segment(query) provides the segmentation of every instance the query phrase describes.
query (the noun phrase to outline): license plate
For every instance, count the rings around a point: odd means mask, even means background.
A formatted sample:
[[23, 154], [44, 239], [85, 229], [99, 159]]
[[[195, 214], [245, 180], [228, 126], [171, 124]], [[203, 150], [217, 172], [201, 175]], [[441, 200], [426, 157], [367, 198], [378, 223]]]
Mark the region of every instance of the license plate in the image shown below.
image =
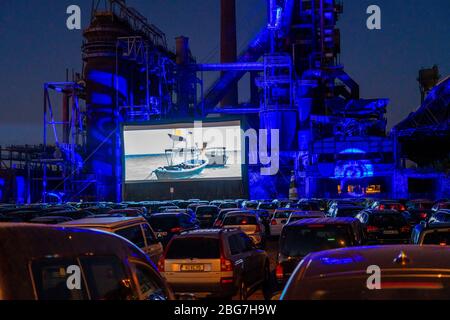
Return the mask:
[[399, 232], [395, 230], [388, 230], [384, 231], [384, 234], [389, 235], [394, 235], [399, 234]]
[[200, 272], [204, 271], [204, 266], [203, 264], [201, 265], [181, 265], [181, 271], [188, 272]]

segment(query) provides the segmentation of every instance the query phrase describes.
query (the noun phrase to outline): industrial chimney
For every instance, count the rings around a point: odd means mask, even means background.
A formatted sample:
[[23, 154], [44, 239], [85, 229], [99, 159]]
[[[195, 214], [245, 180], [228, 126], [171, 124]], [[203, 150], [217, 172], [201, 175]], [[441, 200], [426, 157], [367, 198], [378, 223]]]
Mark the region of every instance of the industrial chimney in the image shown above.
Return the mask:
[[[229, 63], [236, 62], [237, 58], [237, 43], [236, 20], [236, 0], [221, 0], [221, 63]], [[230, 90], [221, 102], [221, 106], [236, 106], [238, 103], [238, 88], [237, 83], [231, 86]]]

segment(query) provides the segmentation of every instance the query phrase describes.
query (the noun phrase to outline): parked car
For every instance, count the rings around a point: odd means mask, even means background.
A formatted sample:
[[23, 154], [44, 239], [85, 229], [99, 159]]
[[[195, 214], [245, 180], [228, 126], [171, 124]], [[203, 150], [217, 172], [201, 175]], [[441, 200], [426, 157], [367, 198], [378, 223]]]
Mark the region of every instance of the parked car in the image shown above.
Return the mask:
[[400, 202], [396, 201], [388, 200], [378, 200], [380, 201], [375, 201], [372, 205], [370, 209], [383, 211], [384, 210], [395, 210], [401, 212], [406, 211], [406, 206]]
[[[399, 245], [391, 246], [358, 247], [318, 252], [308, 255], [295, 270], [281, 295], [280, 300], [420, 300], [447, 300], [450, 295], [450, 251], [446, 247], [432, 246], [424, 246]], [[368, 286], [369, 271], [371, 266], [375, 266], [381, 270], [380, 285], [378, 289]]]
[[[174, 299], [174, 295], [165, 281], [156, 270], [154, 265], [145, 254], [129, 241], [110, 233], [98, 231], [29, 224], [7, 224], [0, 224], [0, 242], [2, 246], [0, 253], [0, 273], [2, 277], [0, 284], [0, 300], [156, 300]], [[82, 279], [80, 290], [71, 290], [67, 285], [68, 278], [73, 274], [74, 267], [79, 268]]]
[[148, 222], [142, 217], [107, 217], [105, 218], [87, 218], [74, 221], [66, 222], [60, 225], [69, 227], [73, 227], [87, 229], [95, 229], [114, 233], [125, 238], [133, 243], [147, 254], [151, 259], [156, 264], [162, 254], [163, 250], [162, 244], [160, 243]]
[[208, 206], [198, 206], [196, 209], [195, 213], [197, 220], [199, 220], [201, 229], [202, 228], [208, 228], [212, 227], [219, 213], [219, 208], [216, 206], [206, 205]]
[[376, 209], [372, 210], [367, 210], [360, 213], [355, 217], [360, 220], [366, 230], [367, 238], [369, 243], [408, 243], [411, 235], [411, 227], [403, 213], [395, 210], [387, 210]]
[[323, 218], [319, 219], [305, 219], [287, 225], [283, 228], [279, 243], [279, 253], [277, 259], [277, 264], [275, 273], [278, 283], [282, 285], [287, 281], [300, 261], [310, 253], [320, 251], [351, 246], [360, 246], [365, 242], [364, 233], [361, 224], [357, 219], [349, 218]]
[[431, 224], [423, 222], [415, 226], [412, 233], [411, 240], [411, 244], [424, 245], [438, 245], [445, 246], [450, 245], [450, 223], [433, 223]]
[[233, 208], [238, 209], [238, 204], [235, 202], [223, 202], [217, 207], [220, 209], [224, 209]]
[[450, 210], [448, 209], [444, 209], [433, 213], [429, 220], [427, 221], [430, 223], [441, 223], [450, 222]]
[[222, 224], [222, 228], [238, 228], [245, 232], [253, 241], [256, 246], [260, 248], [265, 248], [265, 235], [264, 228], [258, 214], [242, 211], [239, 212], [232, 212], [227, 214], [224, 219]]
[[265, 252], [256, 248], [250, 238], [244, 233], [237, 229], [204, 229], [185, 232], [173, 238], [167, 247], [163, 256], [158, 264], [159, 271], [166, 279], [176, 293], [193, 293], [197, 298], [212, 297], [245, 299], [256, 289], [268, 282], [270, 269], [269, 260]]
[[200, 228], [199, 221], [184, 213], [169, 213], [154, 214], [149, 217], [149, 222], [151, 226], [162, 243], [163, 245], [167, 245], [171, 238], [175, 235], [179, 234], [184, 231], [196, 229]]
[[251, 200], [247, 200], [242, 203], [242, 208], [245, 209], [257, 209], [258, 207], [258, 201]]
[[277, 209], [272, 216], [271, 220], [270, 221], [270, 236], [276, 237], [280, 236], [282, 230], [284, 226], [285, 225], [286, 225], [291, 214], [295, 209], [286, 209], [282, 208], [284, 209]]
[[231, 212], [237, 212], [241, 210], [234, 208], [229, 208], [227, 209], [221, 209], [218, 214], [213, 224], [213, 227], [220, 228], [222, 227], [222, 224], [223, 220], [226, 215], [227, 214]]

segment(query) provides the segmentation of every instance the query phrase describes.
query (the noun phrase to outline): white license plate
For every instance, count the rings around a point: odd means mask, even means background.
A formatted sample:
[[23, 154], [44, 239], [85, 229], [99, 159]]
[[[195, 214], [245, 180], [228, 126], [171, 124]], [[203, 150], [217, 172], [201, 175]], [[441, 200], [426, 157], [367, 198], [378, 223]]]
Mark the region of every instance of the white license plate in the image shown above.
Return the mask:
[[186, 272], [200, 272], [204, 271], [205, 268], [203, 264], [192, 264], [188, 265], [181, 265], [181, 271]]
[[387, 230], [383, 232], [385, 235], [394, 235], [399, 234], [399, 232], [395, 230]]

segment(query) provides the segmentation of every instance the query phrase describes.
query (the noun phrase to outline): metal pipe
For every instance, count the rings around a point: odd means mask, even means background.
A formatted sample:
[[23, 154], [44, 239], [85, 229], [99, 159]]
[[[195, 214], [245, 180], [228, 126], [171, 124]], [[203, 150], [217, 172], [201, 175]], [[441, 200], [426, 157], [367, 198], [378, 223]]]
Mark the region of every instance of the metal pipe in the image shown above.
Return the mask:
[[264, 65], [261, 63], [224, 63], [220, 64], [198, 64], [194, 66], [197, 71], [260, 71], [264, 70]]

